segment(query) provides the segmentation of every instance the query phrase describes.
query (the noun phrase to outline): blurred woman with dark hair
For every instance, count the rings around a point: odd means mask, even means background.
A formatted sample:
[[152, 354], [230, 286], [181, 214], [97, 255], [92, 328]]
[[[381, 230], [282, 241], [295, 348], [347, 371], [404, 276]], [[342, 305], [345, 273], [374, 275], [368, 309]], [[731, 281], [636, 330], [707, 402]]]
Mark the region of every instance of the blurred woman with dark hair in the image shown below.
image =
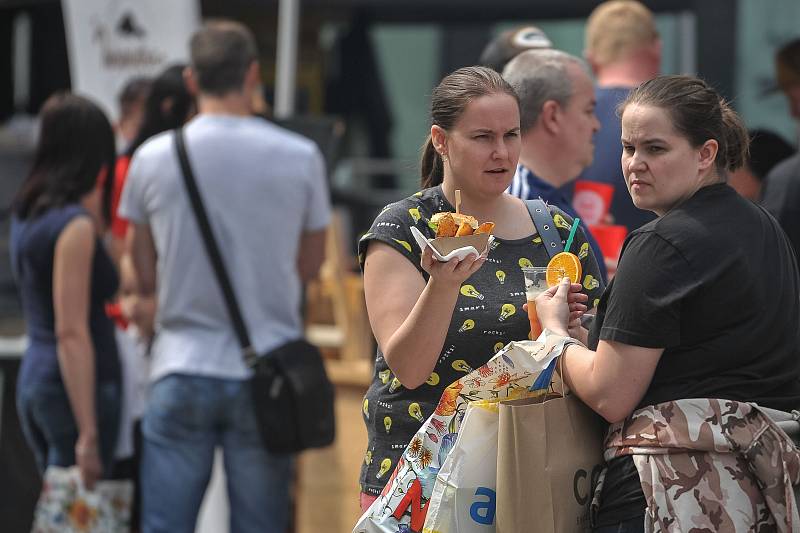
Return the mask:
[[117, 209], [130, 162], [134, 152], [149, 138], [159, 133], [179, 127], [195, 114], [195, 103], [184, 82], [183, 75], [186, 65], [178, 64], [168, 67], [154, 79], [144, 105], [144, 117], [138, 132], [128, 148], [117, 160], [115, 172], [111, 211], [112, 215], [111, 226], [111, 250], [117, 264], [123, 248], [123, 242], [127, 229], [127, 221], [117, 216]]
[[184, 82], [183, 73], [187, 65], [183, 64], [175, 64], [167, 68], [153, 80], [149, 94], [145, 102], [144, 117], [140, 129], [124, 155], [130, 157], [140, 145], [153, 136], [164, 131], [176, 128], [186, 122], [195, 112], [195, 103]]
[[10, 243], [12, 263], [19, 288], [30, 342], [22, 362], [18, 381], [17, 406], [24, 433], [42, 472], [49, 466], [78, 466], [85, 485], [91, 488], [96, 480], [109, 473], [119, 424], [120, 394], [120, 366], [112, 323], [105, 314], [104, 305], [116, 293], [118, 280], [115, 268], [100, 239], [109, 221], [110, 180], [108, 176], [115, 164], [115, 140], [111, 124], [98, 106], [83, 97], [60, 92], [49, 98], [41, 110], [41, 131], [32, 169], [14, 200]]

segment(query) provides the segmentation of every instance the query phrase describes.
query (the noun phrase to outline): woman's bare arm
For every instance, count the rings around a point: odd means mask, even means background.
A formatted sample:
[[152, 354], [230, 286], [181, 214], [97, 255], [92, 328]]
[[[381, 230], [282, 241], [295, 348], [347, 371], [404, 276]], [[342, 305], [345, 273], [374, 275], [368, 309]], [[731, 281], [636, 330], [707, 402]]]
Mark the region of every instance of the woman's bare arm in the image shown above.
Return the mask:
[[102, 473], [98, 447], [98, 434], [95, 405], [95, 355], [89, 329], [89, 318], [92, 264], [95, 250], [95, 228], [90, 218], [81, 216], [72, 220], [64, 229], [58, 239], [55, 248], [53, 274], [53, 299], [58, 358], [61, 374], [77, 425], [79, 434], [75, 449], [76, 460], [86, 485], [90, 488]]
[[364, 286], [368, 313], [373, 332], [389, 366], [403, 385], [411, 389], [418, 387], [428, 379], [442, 350], [461, 284], [485, 262], [485, 258], [475, 259], [474, 255], [462, 261], [453, 260], [447, 263], [440, 263], [431, 257], [429, 248], [423, 253], [422, 264], [424, 269], [431, 274], [429, 281], [425, 282], [419, 271], [397, 251], [382, 242], [374, 242], [369, 245], [366, 257], [364, 271]]
[[[610, 422], [617, 422], [630, 415], [644, 396], [649, 386], [664, 348], [645, 348], [612, 341], [600, 341], [596, 352], [577, 345], [568, 346], [563, 355], [563, 377], [568, 386], [591, 408]], [[567, 300], [570, 284], [563, 281], [558, 287], [554, 287], [543, 293], [536, 300], [537, 310], [541, 324], [556, 333], [568, 336], [567, 325], [571, 317]]]
[[646, 348], [624, 344], [619, 342], [600, 341], [596, 353], [579, 345], [570, 345], [563, 356], [563, 376], [566, 383], [582, 401], [607, 420], [613, 423], [624, 419], [631, 414], [644, 396], [649, 386], [664, 348]]

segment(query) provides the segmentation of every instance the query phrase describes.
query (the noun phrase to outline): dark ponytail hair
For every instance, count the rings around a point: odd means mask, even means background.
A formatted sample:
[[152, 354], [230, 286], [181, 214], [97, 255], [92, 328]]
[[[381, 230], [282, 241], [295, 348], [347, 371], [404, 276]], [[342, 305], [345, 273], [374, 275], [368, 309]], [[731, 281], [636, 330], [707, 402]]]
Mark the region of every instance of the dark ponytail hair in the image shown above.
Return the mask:
[[[102, 110], [89, 99], [66, 92], [59, 92], [47, 99], [40, 112], [41, 122], [38, 142], [30, 172], [18, 191], [13, 203], [13, 211], [19, 219], [33, 218], [52, 208], [79, 201], [96, 186], [98, 179], [103, 179], [102, 214], [107, 223], [110, 219], [110, 203], [116, 155], [114, 134], [111, 125]], [[104, 177], [99, 175], [104, 169]]]
[[[504, 80], [500, 74], [490, 68], [478, 66], [461, 68], [446, 76], [433, 91], [431, 98], [431, 123], [449, 131], [460, 117], [466, 107], [473, 99], [497, 93], [511, 95], [519, 105], [519, 98], [511, 86]], [[441, 184], [444, 177], [444, 168], [441, 156], [436, 150], [429, 134], [422, 149], [421, 168], [421, 187], [428, 188]]]
[[714, 162], [722, 179], [725, 175], [725, 171], [733, 171], [743, 166], [748, 158], [749, 150], [749, 136], [742, 120], [723, 98], [703, 80], [689, 76], [672, 75], [658, 77], [638, 85], [618, 107], [620, 117], [627, 105], [636, 104], [654, 106], [663, 109], [670, 115], [674, 128], [684, 136], [694, 148], [698, 147], [710, 139], [717, 141], [719, 148]]
[[159, 133], [176, 128], [184, 124], [195, 101], [186, 86], [182, 75], [187, 65], [177, 64], [167, 68], [154, 79], [144, 105], [144, 114], [142, 123], [136, 136], [126, 151], [127, 155], [131, 156], [139, 146], [151, 137]]
[[750, 137], [744, 124], [741, 118], [729, 105], [726, 101], [720, 98], [720, 104], [722, 108], [722, 117], [726, 139], [725, 164], [724, 168], [729, 171], [734, 171], [744, 166], [749, 157]]

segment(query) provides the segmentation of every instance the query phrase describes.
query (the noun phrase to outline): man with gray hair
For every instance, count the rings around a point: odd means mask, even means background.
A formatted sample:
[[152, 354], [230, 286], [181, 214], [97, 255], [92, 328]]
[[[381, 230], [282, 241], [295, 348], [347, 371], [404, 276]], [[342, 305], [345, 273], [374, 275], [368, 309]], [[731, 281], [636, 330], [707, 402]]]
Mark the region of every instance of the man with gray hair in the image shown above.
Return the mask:
[[[122, 197], [120, 213], [132, 223], [127, 240], [142, 295], [157, 294], [158, 314], [151, 353], [150, 398], [143, 420], [142, 497], [142, 528], [144, 533], [192, 533], [211, 472], [216, 446], [223, 449], [232, 533], [283, 533], [287, 530], [292, 456], [267, 452], [258, 431], [246, 366], [218, 282], [205, 249], [181, 173], [173, 132], [165, 132], [144, 143], [134, 154]], [[190, 45], [191, 64], [186, 74], [187, 87], [196, 94], [199, 114], [184, 126], [186, 152], [216, 240], [256, 353], [262, 354], [302, 336], [301, 301], [303, 283], [316, 275], [321, 264], [330, 209], [323, 159], [315, 143], [251, 115], [252, 96], [260, 84], [255, 41], [250, 31], [237, 22], [211, 22], [193, 35]]]
[[[502, 75], [514, 88], [520, 99], [520, 115], [522, 143], [518, 167], [508, 192], [523, 199], [540, 198], [561, 209], [574, 218], [576, 213], [560, 188], [574, 180], [593, 160], [594, 152], [593, 137], [600, 127], [595, 112], [595, 98], [593, 85], [587, 65], [581, 59], [560, 50], [525, 50], [506, 65]], [[605, 283], [607, 275], [601, 250], [586, 226], [582, 226], [597, 259]]]

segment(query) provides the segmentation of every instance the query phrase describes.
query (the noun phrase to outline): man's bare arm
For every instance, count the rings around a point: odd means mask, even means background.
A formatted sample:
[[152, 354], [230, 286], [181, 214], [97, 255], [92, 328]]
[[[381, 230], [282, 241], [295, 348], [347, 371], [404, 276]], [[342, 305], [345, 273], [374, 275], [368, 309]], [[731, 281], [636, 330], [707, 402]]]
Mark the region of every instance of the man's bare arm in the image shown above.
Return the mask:
[[151, 296], [155, 293], [156, 285], [156, 268], [157, 254], [149, 224], [130, 223], [127, 235], [127, 252], [131, 256], [138, 283], [139, 292], [143, 296]]
[[306, 232], [301, 236], [300, 247], [298, 255], [297, 266], [299, 275], [302, 282], [305, 283], [317, 277], [321, 266], [325, 258], [325, 249], [327, 228], [319, 230]]

